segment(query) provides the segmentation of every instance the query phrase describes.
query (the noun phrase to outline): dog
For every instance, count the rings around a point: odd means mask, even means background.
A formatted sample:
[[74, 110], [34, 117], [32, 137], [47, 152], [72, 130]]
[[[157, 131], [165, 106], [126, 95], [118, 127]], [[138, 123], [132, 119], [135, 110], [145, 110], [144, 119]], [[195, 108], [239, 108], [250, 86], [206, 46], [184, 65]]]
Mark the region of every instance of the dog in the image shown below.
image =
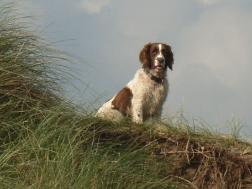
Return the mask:
[[149, 43], [144, 46], [139, 55], [139, 59], [142, 64], [142, 68], [138, 69], [134, 77], [127, 85], [108, 101], [101, 106], [96, 114], [96, 116], [101, 118], [119, 121], [127, 117], [131, 118], [132, 121], [136, 123], [141, 124], [145, 121], [150, 119], [154, 120], [158, 120], [161, 118], [162, 108], [167, 96], [169, 89], [169, 84], [167, 78], [167, 67], [171, 70], [173, 69], [174, 58], [173, 57], [173, 53], [170, 46], [166, 44], [162, 43]]

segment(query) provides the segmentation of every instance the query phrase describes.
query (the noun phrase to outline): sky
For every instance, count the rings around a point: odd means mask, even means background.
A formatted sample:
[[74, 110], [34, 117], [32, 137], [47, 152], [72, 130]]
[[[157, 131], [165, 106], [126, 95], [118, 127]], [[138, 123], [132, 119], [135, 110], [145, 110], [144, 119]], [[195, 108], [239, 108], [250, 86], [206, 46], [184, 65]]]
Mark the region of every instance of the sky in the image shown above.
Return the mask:
[[[178, 112], [182, 112], [190, 120], [196, 119], [203, 120], [219, 130], [228, 130], [236, 124], [243, 126], [242, 130], [245, 135], [252, 136], [252, 52], [252, 0], [133, 0], [36, 0], [20, 0], [18, 4], [24, 14], [33, 16], [36, 30], [43, 34], [48, 41], [58, 48], [67, 52], [81, 62], [71, 66], [78, 79], [72, 81], [79, 92], [79, 96], [71, 97], [78, 101], [98, 107], [104, 101], [110, 98], [128, 82], [133, 77], [136, 70], [141, 66], [138, 59], [138, 55], [142, 47], [149, 42], [162, 42], [171, 45], [174, 55], [174, 71], [168, 71], [168, 77], [170, 85], [170, 91], [163, 112], [164, 117], [174, 115]], [[71, 88], [66, 85], [66, 89]]]

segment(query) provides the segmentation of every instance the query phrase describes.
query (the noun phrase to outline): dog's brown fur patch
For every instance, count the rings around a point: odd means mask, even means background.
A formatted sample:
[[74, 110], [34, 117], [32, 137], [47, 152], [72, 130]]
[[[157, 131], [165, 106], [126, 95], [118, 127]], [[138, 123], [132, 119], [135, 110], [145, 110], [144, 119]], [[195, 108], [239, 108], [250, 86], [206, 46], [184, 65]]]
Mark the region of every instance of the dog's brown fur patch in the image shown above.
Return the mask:
[[133, 96], [132, 92], [128, 87], [124, 87], [121, 91], [119, 91], [117, 95], [115, 97], [112, 102], [113, 108], [118, 110], [119, 111], [124, 115], [127, 115], [131, 106], [131, 100]]
[[150, 51], [151, 43], [148, 43], [148, 45], [147, 43], [141, 51], [139, 55], [139, 59], [141, 63], [142, 63], [144, 68], [151, 68], [151, 63], [149, 51]]

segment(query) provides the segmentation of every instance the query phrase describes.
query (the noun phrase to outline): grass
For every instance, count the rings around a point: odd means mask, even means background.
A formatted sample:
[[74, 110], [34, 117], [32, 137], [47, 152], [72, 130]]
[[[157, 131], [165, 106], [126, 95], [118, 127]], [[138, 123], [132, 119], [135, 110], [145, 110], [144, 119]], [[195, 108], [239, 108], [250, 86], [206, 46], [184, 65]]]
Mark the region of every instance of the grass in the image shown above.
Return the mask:
[[3, 6], [0, 11], [0, 160], [0, 188], [52, 188], [125, 189], [156, 189], [203, 188], [252, 188], [251, 174], [252, 170], [251, 149], [252, 145], [233, 137], [223, 137], [219, 135], [197, 127], [193, 127], [181, 118], [175, 118], [165, 123], [147, 123], [143, 125], [138, 125], [126, 120], [120, 123], [116, 123], [95, 118], [85, 110], [81, 110], [61, 96], [62, 92], [59, 82], [65, 74], [65, 68], [59, 65], [63, 61], [68, 61], [64, 55], [50, 47], [46, 42], [35, 35], [26, 28], [21, 20], [15, 16], [8, 6]]

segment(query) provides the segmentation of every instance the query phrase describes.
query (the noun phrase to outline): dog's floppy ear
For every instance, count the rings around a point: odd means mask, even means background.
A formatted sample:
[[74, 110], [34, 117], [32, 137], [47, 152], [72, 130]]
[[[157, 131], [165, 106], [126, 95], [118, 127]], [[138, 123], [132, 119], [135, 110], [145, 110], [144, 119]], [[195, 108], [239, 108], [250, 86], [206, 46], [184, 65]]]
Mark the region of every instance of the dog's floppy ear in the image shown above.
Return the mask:
[[150, 68], [151, 66], [150, 53], [150, 49], [151, 43], [148, 43], [148, 45], [147, 43], [141, 51], [139, 55], [139, 59], [140, 61], [143, 65], [143, 67], [147, 67]]
[[173, 66], [174, 62], [173, 53], [170, 46], [165, 44], [164, 43], [165, 51], [164, 55], [165, 57], [166, 63], [170, 70], [173, 70]]

